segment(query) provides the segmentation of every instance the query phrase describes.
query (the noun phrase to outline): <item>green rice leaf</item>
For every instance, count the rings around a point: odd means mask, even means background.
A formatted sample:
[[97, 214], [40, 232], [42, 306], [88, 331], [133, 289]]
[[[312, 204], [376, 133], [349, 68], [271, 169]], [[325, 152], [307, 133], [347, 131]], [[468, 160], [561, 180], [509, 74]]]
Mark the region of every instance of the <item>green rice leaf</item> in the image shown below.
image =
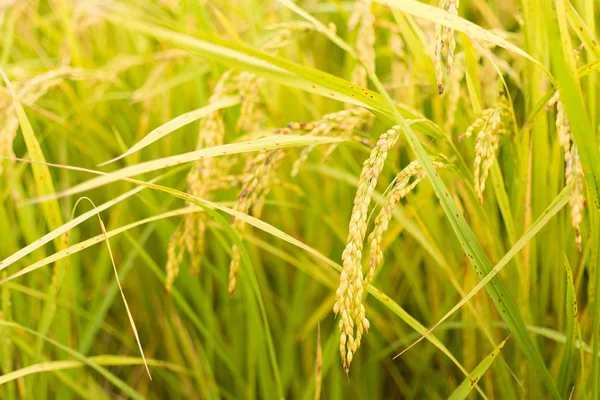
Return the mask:
[[[7, 383], [32, 374], [85, 367], [86, 363], [76, 360], [65, 360], [63, 361], [51, 361], [34, 364], [0, 376], [0, 386]], [[90, 361], [100, 366], [110, 367], [123, 366], [134, 366], [143, 365], [145, 361], [141, 358], [112, 355], [100, 355], [86, 358]], [[193, 372], [181, 366], [169, 362], [152, 359], [146, 359], [148, 365], [159, 368], [163, 368], [181, 374], [192, 374]]]
[[29, 203], [45, 202], [55, 198], [69, 196], [106, 185], [117, 181], [121, 179], [139, 175], [199, 160], [205, 158], [259, 151], [271, 149], [333, 143], [341, 143], [344, 139], [322, 136], [274, 135], [255, 140], [210, 147], [186, 153], [140, 163], [129, 166], [108, 174], [94, 178], [51, 196], [45, 196], [33, 199]]
[[459, 400], [466, 399], [477, 383], [493, 363], [504, 347], [508, 338], [507, 338], [497, 346], [491, 354], [478, 364], [475, 368], [452, 393], [448, 398], [448, 400]]
[[99, 166], [103, 166], [128, 156], [161, 139], [167, 135], [180, 128], [206, 116], [218, 110], [233, 106], [239, 103], [239, 99], [232, 97], [227, 97], [208, 105], [178, 116], [153, 130], [123, 154], [99, 165]]
[[572, 359], [573, 351], [575, 347], [575, 338], [578, 316], [578, 312], [576, 294], [573, 279], [573, 275], [567, 255], [563, 253], [566, 276], [566, 300], [565, 304], [566, 312], [566, 341], [558, 379], [558, 389], [563, 397], [568, 397], [569, 385], [573, 370]]
[[105, 368], [89, 358], [66, 346], [54, 340], [31, 329], [18, 324], [17, 323], [0, 320], [0, 325], [11, 329], [23, 331], [29, 334], [42, 339], [42, 340], [67, 353], [80, 362], [93, 369], [126, 394], [133, 399], [139, 400], [143, 400], [144, 398], [132, 388]]

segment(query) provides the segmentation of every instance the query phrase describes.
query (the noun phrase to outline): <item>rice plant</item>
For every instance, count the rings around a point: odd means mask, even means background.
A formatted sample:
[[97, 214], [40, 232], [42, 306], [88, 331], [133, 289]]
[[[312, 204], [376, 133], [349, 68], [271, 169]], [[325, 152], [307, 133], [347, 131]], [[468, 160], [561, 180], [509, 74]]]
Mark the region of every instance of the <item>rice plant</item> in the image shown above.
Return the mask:
[[598, 399], [600, 387], [600, 212], [599, 85], [600, 54], [597, 31], [600, 3], [594, 0], [439, 0], [265, 0], [158, 0], [9, 0], [0, 3], [0, 321], [0, 399], [181, 399], [514, 398]]

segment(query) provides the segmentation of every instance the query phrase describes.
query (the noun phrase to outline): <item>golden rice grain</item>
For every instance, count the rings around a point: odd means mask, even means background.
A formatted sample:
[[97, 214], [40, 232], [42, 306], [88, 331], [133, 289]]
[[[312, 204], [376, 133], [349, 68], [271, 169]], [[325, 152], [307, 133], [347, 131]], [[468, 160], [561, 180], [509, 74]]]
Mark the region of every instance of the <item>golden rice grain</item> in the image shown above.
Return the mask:
[[481, 204], [483, 203], [483, 193], [485, 189], [489, 171], [495, 160], [495, 155], [498, 149], [501, 136], [505, 134], [506, 130], [504, 120], [509, 120], [507, 107], [504, 93], [500, 91], [500, 98], [495, 107], [483, 110], [480, 116], [470, 125], [465, 133], [459, 137], [459, 142], [471, 136], [479, 128], [475, 142], [474, 179], [474, 189], [478, 199]]
[[177, 229], [170, 237], [168, 248], [168, 259], [166, 269], [165, 290], [167, 294], [170, 294], [173, 284], [179, 273], [179, 267], [182, 261], [183, 255], [183, 246], [182, 246], [184, 237], [181, 230]]
[[349, 233], [346, 247], [342, 255], [343, 267], [340, 277], [340, 285], [336, 292], [336, 300], [333, 311], [341, 316], [338, 327], [341, 333], [340, 342], [340, 352], [345, 373], [348, 375], [353, 356], [360, 346], [363, 333], [370, 325], [365, 316], [365, 309], [362, 301], [364, 285], [361, 261], [362, 257], [363, 242], [366, 234], [369, 204], [389, 150], [393, 148], [399, 138], [400, 132], [400, 126], [395, 126], [380, 137], [369, 157], [364, 163], [354, 201], [354, 205], [349, 225]]
[[[385, 203], [382, 208], [375, 221], [375, 225], [368, 239], [370, 249], [369, 266], [370, 264], [369, 272], [363, 283], [364, 286], [370, 283], [374, 277], [375, 270], [380, 265], [383, 260], [383, 255], [381, 245], [384, 233], [387, 231], [392, 215], [394, 209], [398, 202], [409, 194], [425, 176], [425, 174], [418, 160], [414, 160], [406, 167], [398, 175], [392, 188], [388, 194]], [[442, 168], [444, 164], [438, 161], [431, 161], [436, 169]]]
[[[274, 179], [275, 173], [286, 153], [281, 149], [275, 149], [273, 150], [260, 152], [253, 160], [250, 165], [242, 184], [242, 188], [234, 208], [237, 211], [247, 214], [252, 210], [254, 216], [259, 217], [261, 213], [264, 201], [270, 190]], [[229, 269], [229, 278], [228, 290], [231, 295], [235, 290], [237, 282], [237, 275], [239, 271], [241, 258], [240, 250], [235, 243], [232, 247], [232, 257]], [[240, 219], [232, 218], [232, 225], [234, 230], [238, 235], [242, 236], [246, 224]]]
[[274, 51], [286, 46], [295, 40], [297, 35], [309, 33], [315, 30], [314, 25], [311, 23], [303, 21], [291, 21], [283, 23], [275, 24], [266, 28], [275, 31], [275, 35], [269, 39], [266, 43], [261, 46], [262, 51]]
[[571, 208], [571, 221], [575, 234], [575, 240], [579, 252], [582, 252], [582, 240], [580, 227], [583, 217], [583, 211], [586, 205], [584, 176], [577, 147], [572, 138], [570, 126], [564, 105], [560, 99], [558, 90], [546, 106], [546, 111], [556, 103], [557, 108], [556, 121], [556, 128], [559, 144], [563, 147], [565, 164], [565, 175], [566, 185], [572, 188], [569, 199], [569, 204]]
[[[446, 73], [449, 75], [452, 71], [453, 60], [456, 44], [453, 29], [440, 25], [436, 25], [437, 35], [436, 33], [435, 60], [434, 64], [436, 72], [436, 78], [438, 90], [438, 94], [440, 95], [444, 92], [443, 77], [443, 59], [442, 61], [444, 47], [448, 47], [446, 58]], [[453, 15], [458, 15], [459, 0], [440, 0], [439, 7], [447, 11]]]
[[[293, 122], [288, 125], [288, 129], [304, 131], [313, 136], [330, 135], [362, 141], [363, 139], [354, 135], [355, 132], [367, 128], [373, 121], [373, 114], [363, 108], [357, 107], [347, 109], [325, 115], [322, 119], [307, 123], [303, 123]], [[302, 150], [300, 155], [293, 165], [291, 175], [296, 176], [302, 164], [304, 164], [309, 155], [316, 146], [308, 146]], [[332, 152], [337, 148], [337, 144], [329, 145], [323, 158], [327, 159]]]

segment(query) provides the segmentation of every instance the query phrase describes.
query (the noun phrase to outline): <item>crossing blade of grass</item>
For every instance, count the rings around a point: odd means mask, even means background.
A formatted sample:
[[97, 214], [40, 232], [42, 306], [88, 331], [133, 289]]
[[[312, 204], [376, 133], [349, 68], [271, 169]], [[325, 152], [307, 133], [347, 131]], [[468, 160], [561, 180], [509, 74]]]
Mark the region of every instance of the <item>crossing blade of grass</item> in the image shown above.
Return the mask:
[[336, 137], [287, 135], [272, 135], [255, 140], [210, 147], [182, 154], [140, 163], [123, 168], [111, 173], [91, 179], [51, 196], [43, 196], [29, 201], [28, 204], [45, 202], [58, 198], [72, 195], [103, 186], [122, 179], [191, 162], [206, 158], [280, 148], [314, 145], [319, 144], [339, 143], [345, 140]]
[[496, 347], [493, 352], [476, 366], [473, 370], [453, 392], [448, 398], [448, 400], [462, 400], [468, 397], [470, 393], [480, 379], [493, 363], [504, 347], [508, 337]]
[[128, 156], [161, 139], [172, 132], [180, 128], [206, 116], [218, 110], [233, 106], [239, 103], [239, 99], [234, 97], [226, 97], [216, 102], [187, 113], [178, 116], [166, 123], [153, 130], [123, 154], [106, 162], [100, 164], [97, 166], [103, 166], [111, 163]]
[[567, 256], [563, 252], [564, 263], [566, 275], [566, 300], [565, 304], [566, 310], [566, 342], [560, 369], [558, 380], [558, 390], [564, 398], [568, 398], [569, 386], [573, 370], [572, 359], [572, 355], [575, 344], [575, 337], [578, 314], [577, 302], [571, 267]]
[[96, 213], [110, 258], [115, 278], [126, 310], [130, 325], [132, 329], [141, 355], [149, 378], [152, 379], [146, 359], [143, 350], [135, 323], [127, 301], [121, 285], [119, 275], [113, 255], [112, 250], [105, 226], [95, 205], [92, 200], [86, 197], [82, 197], [74, 204], [73, 214], [77, 206], [80, 201], [85, 200], [89, 201], [92, 205]]
[[26, 246], [0, 262], [0, 270], [2, 270], [13, 264], [32, 252], [48, 243], [96, 214], [96, 212], [100, 212], [111, 207], [116, 204], [140, 192], [144, 187], [137, 187], [101, 205], [96, 210], [89, 211], [68, 222], [48, 233], [34, 242]]
[[[8, 281], [31, 272], [65, 257], [69, 257], [83, 250], [106, 240], [106, 237], [111, 238], [122, 233], [126, 233], [130, 230], [141, 225], [154, 222], [161, 219], [184, 215], [197, 212], [202, 212], [201, 207], [185, 207], [180, 209], [171, 211], [141, 220], [135, 222], [107, 232], [106, 234], [101, 234], [77, 244], [71, 246], [66, 249], [51, 255], [27, 267], [20, 270], [6, 279], [0, 281], [0, 285]], [[210, 334], [206, 327], [202, 325], [200, 321], [175, 287], [170, 295], [175, 302], [183, 311], [192, 322], [199, 332], [205, 336]], [[229, 358], [220, 350], [217, 352], [223, 361], [234, 374], [237, 379], [241, 379], [238, 371], [234, 369]], [[131, 240], [135, 251], [140, 252], [140, 256], [148, 261], [151, 259], [140, 246], [139, 240]], [[86, 353], [90, 345], [85, 344], [93, 339], [87, 339], [89, 336], [85, 333], [80, 346], [80, 353]], [[159, 267], [153, 264], [153, 272], [157, 273], [163, 284], [165, 280], [164, 276], [160, 271]], [[110, 297], [110, 289], [107, 293], [107, 297]], [[94, 325], [100, 322], [97, 320]]]
[[105, 368], [76, 351], [54, 340], [31, 329], [16, 323], [0, 320], [0, 325], [11, 329], [23, 331], [29, 334], [41, 339], [59, 349], [64, 351], [77, 360], [83, 363], [93, 369], [130, 397], [137, 400], [143, 400], [144, 398], [132, 388]]
[[[74, 360], [65, 360], [63, 361], [52, 361], [44, 362], [28, 366], [4, 375], [0, 376], [0, 386], [7, 383], [32, 374], [70, 369], [74, 369], [86, 366], [85, 362]], [[141, 358], [112, 355], [100, 355], [86, 358], [100, 366], [110, 367], [143, 365], [146, 362]], [[154, 367], [167, 369], [180, 374], [193, 374], [194, 372], [183, 367], [169, 362], [152, 359], [146, 359], [147, 364]]]
[[107, 238], [111, 238], [136, 227], [162, 219], [176, 216], [180, 216], [201, 211], [199, 208], [191, 207], [186, 207], [161, 214], [131, 223], [91, 238], [71, 246], [46, 257], [20, 270], [15, 273], [0, 280], [0, 284], [19, 277], [62, 259], [73, 255], [96, 244], [103, 242]]
[[[467, 302], [493, 279], [510, 261], [549, 221], [555, 215], [567, 204], [570, 192], [570, 187], [565, 187], [562, 192], [558, 195], [552, 203], [532, 225], [528, 231], [523, 235], [490, 272], [488, 272], [472, 290], [429, 330], [432, 331], [451, 316], [455, 312]], [[407, 348], [401, 352], [398, 356], [412, 348], [417, 343], [424, 338], [420, 338]]]

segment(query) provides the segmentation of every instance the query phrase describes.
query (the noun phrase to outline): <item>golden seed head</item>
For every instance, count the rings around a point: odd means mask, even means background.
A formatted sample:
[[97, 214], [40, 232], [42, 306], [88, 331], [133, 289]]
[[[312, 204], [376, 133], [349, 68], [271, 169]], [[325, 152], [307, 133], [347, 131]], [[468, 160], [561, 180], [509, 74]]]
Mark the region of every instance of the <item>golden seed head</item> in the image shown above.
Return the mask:
[[[448, 47], [446, 59], [446, 72], [449, 76], [452, 72], [452, 67], [454, 59], [454, 55], [456, 44], [453, 29], [440, 25], [436, 25], [436, 42], [434, 54], [434, 63], [436, 74], [436, 78], [439, 95], [443, 94], [444, 90], [443, 79], [443, 59], [442, 61], [444, 47]], [[441, 0], [439, 6], [441, 8], [453, 15], [458, 15], [458, 10], [459, 0]]]
[[286, 46], [295, 40], [296, 35], [309, 33], [315, 30], [314, 24], [303, 21], [291, 21], [272, 25], [266, 28], [275, 31], [275, 35], [266, 42], [261, 48], [264, 51], [268, 51], [272, 52]]
[[[326, 135], [359, 140], [363, 140], [359, 137], [355, 137], [354, 133], [368, 127], [373, 121], [373, 114], [361, 107], [355, 107], [325, 115], [322, 119], [308, 123], [304, 122], [290, 122], [287, 127], [293, 130], [305, 132], [313, 136], [321, 136]], [[300, 168], [306, 161], [311, 152], [318, 146], [308, 146], [301, 151], [300, 155], [293, 165], [291, 175], [296, 176]], [[332, 152], [338, 147], [337, 143], [329, 146], [325, 152], [324, 159], [327, 159]]]
[[584, 189], [585, 185], [582, 166], [579, 157], [577, 146], [574, 143], [571, 147], [570, 155], [565, 172], [567, 185], [571, 185], [572, 189], [569, 198], [569, 204], [571, 208], [571, 220], [575, 235], [575, 239], [578, 250], [580, 253], [582, 250], [582, 240], [580, 227], [583, 217], [582, 213], [585, 206], [586, 201]]
[[[396, 178], [394, 185], [387, 195], [386, 201], [375, 220], [375, 225], [368, 239], [370, 250], [369, 263], [370, 267], [369, 272], [362, 285], [368, 285], [374, 277], [376, 268], [380, 265], [383, 260], [383, 255], [381, 247], [383, 236], [387, 230], [393, 213], [394, 208], [400, 200], [409, 194], [425, 176], [419, 160], [414, 160], [408, 166], [404, 168]], [[433, 161], [433, 164], [436, 169], [444, 168], [444, 164], [438, 161]]]
[[183, 242], [184, 238], [180, 229], [177, 229], [170, 237], [168, 249], [168, 260], [166, 265], [166, 269], [165, 290], [168, 295], [171, 292], [172, 286], [179, 273], [179, 268], [183, 258]]
[[[236, 203], [233, 208], [237, 211], [247, 214], [251, 212], [256, 216], [260, 216], [264, 202], [275, 180], [275, 174], [287, 151], [284, 149], [273, 149], [275, 150], [262, 151], [255, 156], [249, 163], [245, 176], [242, 181], [242, 187]], [[236, 278], [240, 268], [241, 255], [237, 245], [232, 245], [232, 259], [230, 263], [229, 274], [229, 284], [228, 288], [230, 295], [235, 291], [236, 283]], [[245, 225], [242, 220], [234, 218], [232, 224], [233, 229], [239, 236], [243, 236]]]
[[495, 160], [495, 155], [498, 149], [501, 136], [506, 133], [503, 118], [508, 114], [505, 110], [506, 106], [502, 97], [494, 108], [484, 110], [479, 118], [478, 118], [470, 125], [465, 133], [459, 137], [459, 141], [471, 136], [478, 128], [479, 130], [475, 142], [474, 177], [474, 189], [480, 203], [483, 203], [483, 193], [485, 189], [485, 183], [489, 175], [489, 171]]
[[[346, 247], [342, 255], [343, 270], [340, 276], [340, 285], [336, 293], [337, 297], [333, 312], [341, 312], [340, 327], [341, 333], [353, 338], [354, 341], [340, 347], [342, 360], [347, 374], [352, 360], [352, 355], [359, 347], [365, 319], [365, 309], [362, 303], [363, 287], [364, 287], [361, 261], [363, 244], [366, 232], [369, 205], [379, 177], [382, 171], [388, 152], [395, 146], [400, 134], [400, 126], [395, 126], [383, 134], [382, 134], [368, 159], [364, 162], [359, 181], [349, 225], [349, 233]], [[360, 321], [359, 326], [355, 325], [354, 321]]]
[[563, 147], [565, 163], [565, 175], [566, 185], [572, 188], [569, 198], [569, 204], [571, 208], [571, 221], [575, 234], [575, 241], [579, 252], [582, 252], [582, 240], [580, 226], [583, 219], [582, 214], [586, 204], [584, 175], [579, 156], [577, 147], [572, 138], [570, 126], [564, 105], [560, 99], [558, 90], [546, 106], [546, 111], [556, 103], [557, 108], [556, 121], [556, 128], [559, 144]]

